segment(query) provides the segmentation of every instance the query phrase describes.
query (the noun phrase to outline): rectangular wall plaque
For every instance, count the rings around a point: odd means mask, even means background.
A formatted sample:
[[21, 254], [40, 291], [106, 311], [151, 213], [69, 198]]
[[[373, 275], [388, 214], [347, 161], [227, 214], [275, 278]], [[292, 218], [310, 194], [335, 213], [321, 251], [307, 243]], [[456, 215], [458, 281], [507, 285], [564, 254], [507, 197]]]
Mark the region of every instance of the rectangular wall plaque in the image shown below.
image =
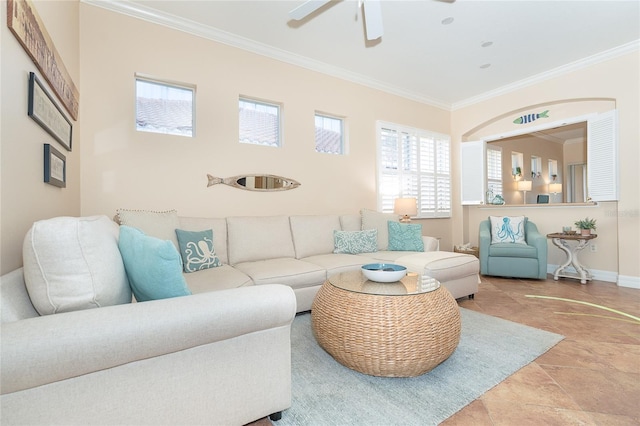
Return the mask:
[[28, 115], [57, 140], [70, 152], [72, 149], [72, 124], [67, 118], [33, 72], [31, 72], [29, 81], [28, 110]]
[[32, 3], [28, 0], [7, 0], [7, 25], [41, 72], [43, 76], [74, 120], [78, 119], [79, 99], [79, 92], [68, 72], [48, 33]]

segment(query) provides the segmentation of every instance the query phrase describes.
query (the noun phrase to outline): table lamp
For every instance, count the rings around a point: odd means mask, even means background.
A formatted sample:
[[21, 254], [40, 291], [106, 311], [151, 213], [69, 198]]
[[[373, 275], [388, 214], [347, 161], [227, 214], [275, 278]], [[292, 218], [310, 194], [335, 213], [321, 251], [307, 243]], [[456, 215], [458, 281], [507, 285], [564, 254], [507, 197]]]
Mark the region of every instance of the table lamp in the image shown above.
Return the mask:
[[549, 192], [554, 194], [554, 195], [562, 192], [562, 184], [560, 183], [550, 183], [549, 186]]
[[401, 216], [400, 222], [405, 223], [410, 223], [410, 216], [414, 216], [417, 215], [417, 198], [396, 198], [394, 204], [394, 213]]
[[531, 190], [532, 188], [532, 183], [531, 181], [521, 180], [522, 181], [517, 181], [517, 190], [519, 191], [523, 191], [524, 195], [523, 196], [523, 204], [526, 204], [526, 192]]

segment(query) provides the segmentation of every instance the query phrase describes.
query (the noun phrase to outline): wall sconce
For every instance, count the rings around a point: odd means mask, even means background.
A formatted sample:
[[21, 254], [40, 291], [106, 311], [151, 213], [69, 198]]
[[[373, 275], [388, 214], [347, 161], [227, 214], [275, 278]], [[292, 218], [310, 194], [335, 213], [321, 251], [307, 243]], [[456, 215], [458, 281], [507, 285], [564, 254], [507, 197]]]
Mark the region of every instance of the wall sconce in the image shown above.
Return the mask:
[[405, 223], [410, 223], [410, 216], [414, 216], [417, 215], [417, 198], [396, 198], [394, 204], [394, 213], [401, 216], [400, 222]]
[[523, 196], [523, 204], [526, 204], [526, 192], [531, 190], [532, 188], [532, 181], [529, 181], [524, 180], [520, 181], [517, 181], [517, 190], [519, 191], [523, 191], [524, 195]]
[[548, 186], [549, 192], [554, 194], [562, 193], [562, 184], [560, 183], [550, 183]]

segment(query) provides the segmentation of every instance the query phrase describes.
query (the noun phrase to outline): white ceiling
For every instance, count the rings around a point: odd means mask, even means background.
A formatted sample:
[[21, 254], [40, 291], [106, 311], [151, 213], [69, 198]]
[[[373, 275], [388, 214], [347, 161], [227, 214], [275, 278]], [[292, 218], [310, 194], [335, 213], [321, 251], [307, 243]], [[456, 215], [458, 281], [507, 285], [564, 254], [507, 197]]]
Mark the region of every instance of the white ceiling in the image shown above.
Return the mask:
[[[413, 1], [385, 0], [381, 3], [384, 34], [378, 41], [366, 42], [361, 13], [356, 0], [333, 1], [303, 21], [291, 21], [287, 13], [305, 1], [232, 1], [150, 0], [120, 1], [82, 0], [88, 3], [116, 10], [309, 68], [314, 69], [444, 108], [454, 109], [536, 81], [637, 49], [640, 45], [640, 1], [535, 1], [431, 0]], [[440, 22], [451, 16], [453, 22], [446, 26]], [[490, 47], [481, 47], [485, 42], [493, 42]]]

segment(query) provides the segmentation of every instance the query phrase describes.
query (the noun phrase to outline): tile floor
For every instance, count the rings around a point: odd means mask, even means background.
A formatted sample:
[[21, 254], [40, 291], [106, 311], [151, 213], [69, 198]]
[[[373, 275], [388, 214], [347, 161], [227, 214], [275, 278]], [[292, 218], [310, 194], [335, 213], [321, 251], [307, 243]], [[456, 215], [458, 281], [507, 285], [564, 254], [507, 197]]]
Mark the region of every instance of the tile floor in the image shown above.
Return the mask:
[[[564, 335], [565, 339], [530, 364], [506, 379], [444, 422], [443, 426], [466, 425], [480, 426], [519, 425], [640, 425], [640, 321], [612, 312], [591, 306], [560, 300], [526, 296], [541, 296], [577, 300], [621, 311], [640, 318], [640, 290], [618, 287], [613, 283], [594, 281], [584, 285], [573, 279], [547, 280], [517, 280], [483, 276], [479, 291], [473, 300], [462, 299], [457, 302], [462, 307]], [[266, 418], [250, 425], [268, 426], [272, 423]]]

